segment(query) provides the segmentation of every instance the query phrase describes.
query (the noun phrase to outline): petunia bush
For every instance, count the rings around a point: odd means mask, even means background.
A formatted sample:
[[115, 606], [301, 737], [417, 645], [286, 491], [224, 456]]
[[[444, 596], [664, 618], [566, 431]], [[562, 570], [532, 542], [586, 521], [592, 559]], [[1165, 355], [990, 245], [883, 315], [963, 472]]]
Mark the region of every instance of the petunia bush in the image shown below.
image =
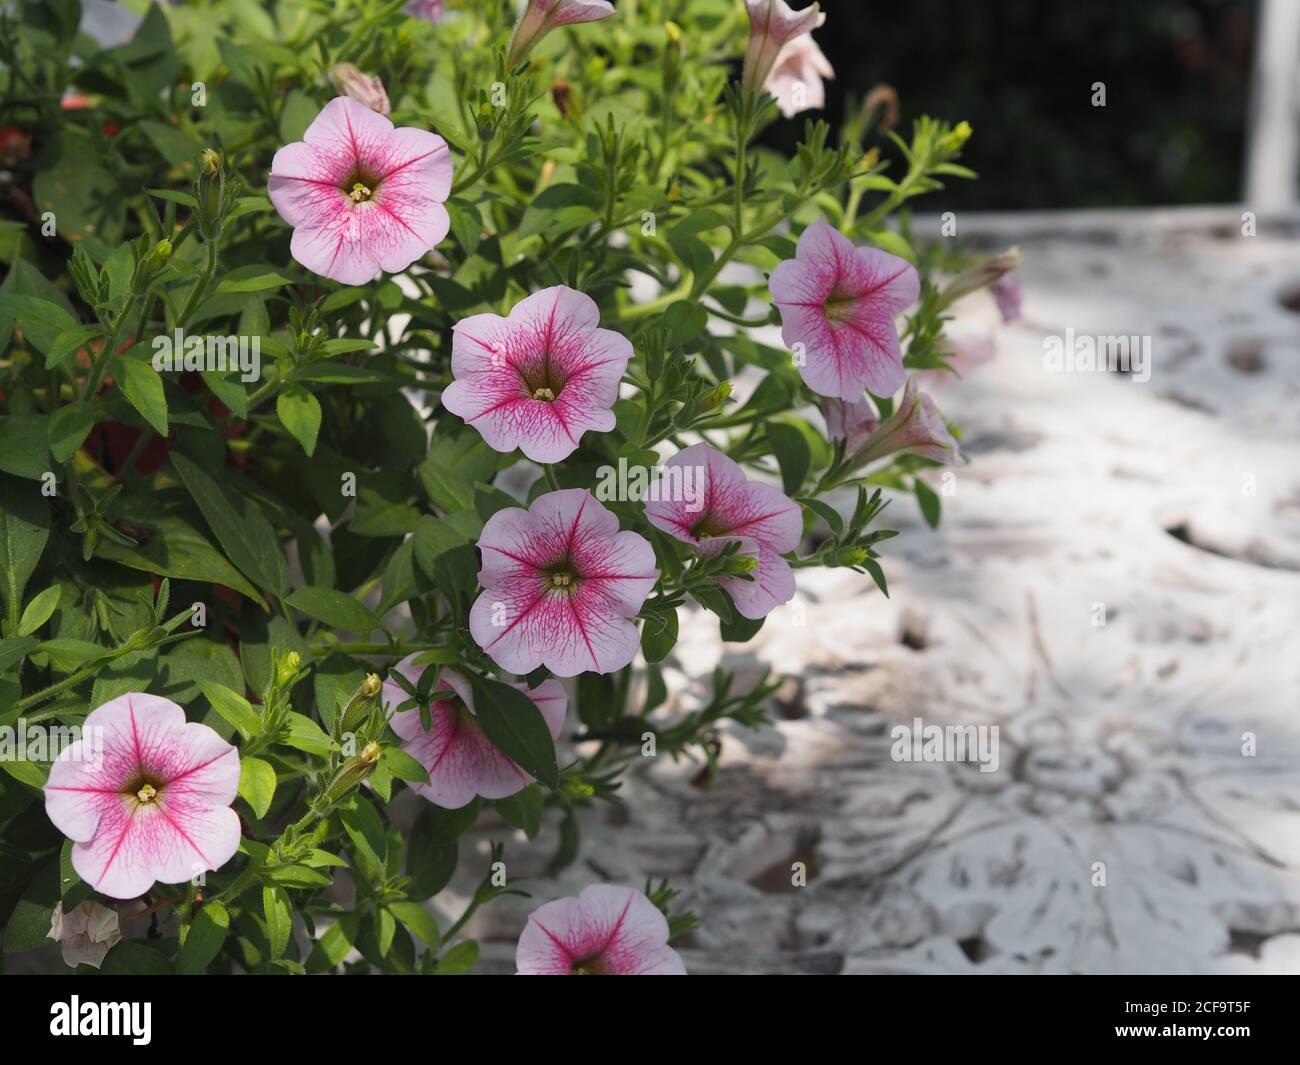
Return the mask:
[[[813, 38], [827, 16], [777, 0], [447, 0], [136, 3], [127, 29], [84, 24], [78, 0], [38, 0], [0, 11], [0, 337], [0, 906], [6, 954], [36, 949], [103, 972], [462, 972], [474, 966], [473, 914], [506, 894], [535, 898], [516, 953], [521, 974], [683, 974], [679, 937], [695, 922], [666, 883], [586, 884], [575, 898], [511, 873], [503, 844], [548, 847], [552, 874], [575, 863], [586, 809], [619, 801], [623, 775], [658, 758], [716, 760], [721, 726], [762, 727], [775, 676], [742, 691], [722, 668], [671, 700], [663, 673], [687, 611], [713, 614], [723, 640], [742, 644], [789, 607], [804, 568], [847, 567], [887, 595], [881, 512], [892, 496], [913, 496], [932, 525], [941, 502], [926, 472], [962, 462], [959, 435], [925, 392], [959, 354], [943, 327], [953, 301], [997, 283], [999, 306], [1015, 314], [1014, 253], [985, 260], [911, 226], [912, 199], [972, 174], [957, 163], [970, 128], [920, 116], [905, 139], [875, 92], [835, 136], [817, 116], [832, 69]], [[803, 130], [793, 159], [764, 146], [767, 130], [790, 120]], [[477, 888], [458, 906], [442, 895], [458, 872]], [[457, 843], [473, 826], [495, 841], [486, 851]]]

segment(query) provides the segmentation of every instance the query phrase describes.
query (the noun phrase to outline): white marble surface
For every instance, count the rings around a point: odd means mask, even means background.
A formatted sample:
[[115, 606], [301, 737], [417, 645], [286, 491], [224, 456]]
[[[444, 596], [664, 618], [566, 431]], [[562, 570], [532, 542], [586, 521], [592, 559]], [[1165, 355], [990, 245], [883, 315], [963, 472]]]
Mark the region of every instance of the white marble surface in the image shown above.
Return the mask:
[[[887, 524], [905, 533], [887, 546], [890, 601], [851, 572], [800, 573], [799, 609], [781, 608], [751, 645], [721, 647], [711, 617], [689, 618], [670, 675], [671, 710], [694, 706], [716, 661], [750, 676], [762, 664], [795, 676], [781, 720], [760, 734], [726, 728], [716, 783], [704, 791], [690, 783], [696, 768], [655, 759], [627, 783], [628, 810], [588, 815], [584, 859], [556, 880], [532, 880], [533, 900], [503, 899], [475, 921], [488, 969], [509, 971], [519, 924], [540, 898], [573, 893], [591, 879], [669, 876], [703, 921], [683, 946], [692, 972], [1300, 972], [1300, 327], [1278, 296], [1300, 282], [1300, 235], [1262, 222], [1259, 236], [1243, 238], [1231, 212], [990, 222], [991, 242], [1022, 244], [1026, 318], [1002, 327], [984, 294], [960, 304], [954, 332], [995, 332], [996, 358], [935, 394], [946, 413], [963, 426], [972, 463], [960, 470], [939, 531], [925, 529], [910, 498], [890, 505]], [[1043, 371], [1043, 336], [1065, 331], [1151, 335], [1154, 370], [1144, 385], [1110, 374], [1054, 374]], [[1000, 769], [983, 775], [972, 765], [892, 762], [888, 729], [919, 715], [928, 723], [999, 725]], [[512, 839], [506, 858], [512, 876], [540, 874], [553, 833], [532, 848]], [[792, 862], [808, 864], [808, 886], [790, 885]], [[509, 834], [485, 826], [470, 847]], [[1256, 755], [1241, 754], [1245, 732], [1255, 734]], [[1092, 884], [1097, 863], [1105, 863], [1106, 886]]]

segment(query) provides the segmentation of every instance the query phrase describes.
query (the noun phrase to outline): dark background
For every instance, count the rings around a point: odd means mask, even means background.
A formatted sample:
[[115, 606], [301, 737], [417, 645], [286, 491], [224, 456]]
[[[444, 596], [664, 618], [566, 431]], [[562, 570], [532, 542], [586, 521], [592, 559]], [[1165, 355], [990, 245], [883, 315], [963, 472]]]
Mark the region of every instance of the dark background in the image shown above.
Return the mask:
[[[895, 87], [902, 103], [898, 131], [907, 139], [914, 117], [926, 113], [955, 122], [965, 118], [975, 130], [962, 161], [980, 173], [979, 182], [951, 181], [943, 208], [1005, 210], [1230, 202], [1240, 200], [1251, 65], [1256, 12], [1251, 0], [846, 0], [822, 0], [828, 22], [814, 35], [838, 74], [828, 86], [828, 119], [837, 127], [848, 103], [860, 102], [870, 88], [883, 81]], [[763, 139], [788, 150], [797, 141], [806, 115], [771, 128]], [[1093, 82], [1106, 84], [1107, 107], [1092, 107]]]

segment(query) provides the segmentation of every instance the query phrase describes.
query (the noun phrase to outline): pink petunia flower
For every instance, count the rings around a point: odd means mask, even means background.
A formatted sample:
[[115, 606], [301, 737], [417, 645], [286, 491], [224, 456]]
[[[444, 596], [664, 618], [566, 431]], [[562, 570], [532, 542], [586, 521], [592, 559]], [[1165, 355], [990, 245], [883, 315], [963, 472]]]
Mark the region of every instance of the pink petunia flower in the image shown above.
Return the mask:
[[658, 579], [653, 550], [646, 539], [633, 531], [619, 531], [618, 519], [585, 489], [566, 489], [543, 494], [526, 510], [511, 507], [498, 511], [486, 522], [477, 545], [483, 554], [479, 580], [484, 590], [471, 607], [469, 622], [473, 638], [502, 668], [523, 676], [543, 664], [557, 676], [568, 677], [587, 671], [606, 673], [625, 667], [637, 653], [639, 637], [633, 620]]
[[403, 9], [406, 14], [411, 17], [424, 19], [436, 24], [443, 18], [445, 11], [445, 0], [408, 0]]
[[[411, 789], [442, 808], [461, 808], [478, 796], [495, 800], [514, 795], [533, 781], [515, 762], [492, 745], [477, 722], [471, 686], [463, 674], [443, 668], [434, 691], [451, 690], [456, 696], [430, 703], [431, 728], [424, 730], [418, 708], [399, 712], [392, 717], [392, 729], [402, 740], [402, 749], [419, 761], [429, 774], [429, 784], [413, 783]], [[538, 707], [554, 740], [558, 738], [565, 718], [568, 697], [560, 682], [551, 677], [533, 690], [516, 684]], [[381, 697], [386, 710], [394, 709], [410, 698], [399, 685], [389, 679], [383, 685]], [[415, 654], [397, 663], [396, 669], [415, 684], [426, 667], [415, 664]]]
[[738, 611], [749, 620], [764, 617], [775, 607], [792, 599], [796, 590], [793, 571], [782, 555], [795, 549], [801, 537], [803, 524], [800, 508], [774, 487], [747, 479], [738, 463], [702, 442], [682, 450], [667, 461], [666, 466], [694, 467], [702, 471], [703, 507], [675, 499], [647, 502], [646, 517], [654, 526], [703, 552], [714, 553], [733, 540], [741, 542], [741, 552], [757, 558], [758, 566], [749, 579], [738, 576], [721, 576], [718, 583], [729, 593]]
[[825, 90], [823, 79], [834, 79], [835, 74], [827, 58], [810, 35], [802, 35], [788, 42], [780, 52], [771, 73], [763, 87], [776, 98], [781, 113], [788, 118], [805, 110], [819, 110], [825, 107]]
[[824, 398], [820, 405], [827, 427], [828, 436], [833, 440], [840, 439], [845, 440], [845, 454], [851, 454], [856, 451], [879, 426], [879, 419], [872, 405], [864, 399], [850, 402], [834, 398]]
[[294, 228], [290, 249], [294, 259], [318, 274], [349, 285], [367, 284], [381, 271], [399, 273], [432, 249], [450, 230], [450, 217], [444, 205], [452, 185], [452, 161], [446, 141], [429, 131], [407, 127], [395, 128], [389, 119], [350, 97], [341, 96], [329, 102], [307, 129], [303, 141], [283, 146], [274, 156], [268, 188], [270, 199], [282, 217]]
[[992, 286], [992, 293], [1003, 322], [1008, 323], [1019, 319], [1022, 315], [1022, 283], [1018, 272], [1013, 269], [1000, 275]]
[[331, 69], [330, 76], [338, 91], [362, 104], [381, 115], [386, 116], [391, 113], [391, 106], [382, 80], [377, 76], [365, 75], [352, 63], [338, 63]]
[[236, 853], [240, 839], [240, 822], [230, 804], [235, 800], [240, 776], [239, 752], [205, 724], [187, 723], [182, 708], [168, 699], [133, 692], [99, 706], [84, 721], [82, 739], [63, 750], [52, 766], [44, 791], [47, 816], [73, 842], [72, 866], [93, 889], [113, 898], [130, 899], [145, 893], [157, 880], [172, 885], [220, 868]]
[[519, 975], [687, 975], [681, 957], [668, 945], [669, 927], [665, 916], [643, 893], [629, 887], [597, 884], [586, 887], [577, 898], [564, 898], [544, 904], [531, 914], [517, 944], [516, 964]]
[[100, 968], [109, 950], [121, 940], [119, 916], [115, 910], [93, 901], [82, 902], [71, 911], [65, 914], [61, 899], [52, 913], [51, 928], [46, 938], [58, 941], [65, 964], [74, 968], [80, 964], [86, 964], [96, 969]]
[[853, 401], [860, 400], [864, 387], [877, 396], [893, 395], [905, 382], [902, 351], [893, 317], [918, 299], [921, 285], [915, 268], [905, 260], [876, 248], [858, 248], [821, 218], [806, 229], [799, 239], [795, 259], [779, 263], [770, 277], [770, 290], [783, 318], [782, 335], [806, 384], [818, 394]]
[[453, 327], [452, 370], [455, 381], [442, 393], [443, 406], [476, 428], [492, 448], [507, 453], [519, 447], [527, 458], [544, 464], [563, 460], [577, 448], [583, 431], [610, 432], [617, 424], [612, 408], [617, 398], [619, 381], [634, 351], [629, 340], [615, 331], [599, 328], [599, 310], [591, 297], [562, 285], [537, 291], [515, 305], [507, 318], [489, 312], [464, 318]]
[[943, 370], [925, 371], [919, 375], [921, 383], [932, 389], [945, 387], [957, 377], [965, 377], [979, 366], [993, 358], [996, 350], [993, 336], [986, 334], [959, 334], [948, 339], [946, 349], [942, 353], [953, 373]]
[[961, 453], [957, 441], [952, 435], [932, 399], [927, 395], [919, 393], [917, 377], [911, 377], [894, 414], [880, 426], [865, 443], [857, 456], [858, 464], [864, 464], [900, 451], [908, 451], [940, 463], [953, 464], [961, 460]]
[[508, 59], [508, 65], [514, 67], [523, 60], [537, 43], [554, 28], [561, 26], [602, 20], [614, 14], [614, 7], [606, 0], [528, 0], [527, 7], [521, 17], [514, 34]]
[[782, 51], [789, 43], [819, 27], [825, 22], [826, 15], [821, 12], [817, 3], [798, 11], [793, 11], [785, 0], [745, 0], [750, 23], [750, 35], [744, 63], [742, 86], [746, 93], [757, 93], [765, 87]]

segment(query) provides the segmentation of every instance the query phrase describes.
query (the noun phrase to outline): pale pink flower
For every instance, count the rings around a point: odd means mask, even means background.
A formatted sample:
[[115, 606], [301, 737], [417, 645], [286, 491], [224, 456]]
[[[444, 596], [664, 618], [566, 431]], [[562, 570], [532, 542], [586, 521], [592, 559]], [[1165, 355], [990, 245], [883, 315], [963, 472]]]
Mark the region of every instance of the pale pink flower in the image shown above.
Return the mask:
[[577, 898], [565, 898], [546, 903], [531, 914], [517, 944], [516, 964], [519, 975], [687, 975], [680, 955], [668, 945], [669, 927], [665, 915], [641, 892], [629, 887], [598, 884], [586, 887]]
[[522, 676], [544, 665], [557, 676], [570, 677], [585, 671], [608, 673], [626, 666], [636, 654], [640, 639], [633, 620], [658, 579], [653, 549], [645, 538], [632, 531], [619, 532], [619, 520], [585, 489], [566, 489], [540, 495], [527, 510], [507, 507], [488, 518], [477, 545], [483, 555], [479, 581], [484, 590], [471, 607], [469, 622], [474, 639], [500, 667]]
[[802, 35], [788, 42], [781, 51], [764, 86], [777, 100], [780, 111], [787, 119], [805, 110], [819, 110], [825, 107], [825, 91], [823, 79], [835, 79], [834, 71], [827, 58], [810, 35]]
[[81, 740], [64, 749], [52, 766], [44, 791], [47, 816], [73, 842], [72, 866], [94, 890], [113, 898], [130, 899], [145, 893], [156, 881], [174, 885], [223, 866], [236, 852], [240, 839], [240, 820], [230, 805], [236, 797], [240, 775], [239, 752], [208, 725], [187, 722], [181, 706], [161, 697], [132, 692], [103, 704], [85, 718]]
[[439, 22], [443, 18], [445, 11], [445, 0], [408, 0], [403, 9], [406, 14], [411, 17], [424, 19], [433, 23]]
[[517, 303], [506, 318], [489, 312], [462, 319], [453, 328], [451, 371], [455, 379], [442, 395], [443, 406], [476, 428], [492, 448], [507, 453], [519, 447], [527, 458], [542, 464], [563, 460], [577, 448], [583, 431], [610, 432], [617, 424], [612, 408], [618, 396], [619, 381], [634, 351], [629, 340], [615, 331], [599, 328], [599, 310], [591, 297], [562, 285], [540, 290]]
[[[992, 359], [996, 351], [993, 337], [988, 334], [968, 334], [951, 337], [948, 341], [946, 349], [941, 352], [951, 369], [959, 377], [965, 377], [980, 365]], [[955, 374], [944, 370], [931, 370], [919, 374], [921, 382], [929, 388], [940, 388], [952, 383]]]
[[901, 345], [893, 317], [917, 300], [921, 288], [915, 268], [904, 259], [872, 247], [858, 248], [821, 218], [806, 229], [799, 239], [795, 259], [783, 261], [771, 273], [770, 290], [783, 318], [782, 336], [806, 384], [818, 394], [853, 401], [860, 400], [864, 387], [880, 397], [894, 394], [905, 382]]
[[59, 942], [65, 964], [72, 968], [84, 963], [98, 970], [111, 947], [121, 940], [118, 912], [95, 901], [84, 901], [65, 914], [61, 899], [54, 908], [48, 938]]
[[747, 93], [759, 92], [766, 85], [782, 51], [787, 44], [821, 26], [827, 17], [821, 12], [817, 3], [798, 11], [793, 11], [785, 0], [745, 0], [750, 22], [750, 36], [745, 57], [742, 84]]
[[866, 442], [857, 455], [858, 464], [863, 464], [900, 451], [908, 451], [939, 463], [952, 464], [961, 460], [961, 453], [957, 442], [950, 432], [935, 404], [929, 396], [919, 393], [917, 377], [911, 377], [896, 411]]
[[687, 500], [664, 500], [647, 502], [645, 516], [654, 526], [705, 553], [717, 553], [727, 542], [740, 541], [742, 554], [757, 558], [758, 566], [748, 577], [724, 576], [718, 579], [744, 617], [751, 619], [763, 618], [775, 607], [792, 599], [796, 590], [793, 571], [782, 555], [797, 548], [803, 530], [801, 509], [774, 486], [748, 480], [738, 463], [702, 442], [677, 453], [665, 465], [691, 467], [703, 472], [697, 477], [697, 497], [702, 494], [703, 505]]
[[273, 159], [268, 194], [279, 213], [294, 229], [290, 250], [295, 260], [318, 274], [346, 284], [357, 285], [372, 281], [380, 271], [399, 273], [432, 249], [450, 230], [450, 217], [444, 205], [452, 183], [452, 161], [446, 141], [429, 131], [407, 127], [395, 128], [389, 119], [350, 97], [341, 96], [329, 102], [307, 129], [303, 141], [281, 147]]
[[[490, 743], [476, 719], [472, 689], [467, 678], [454, 670], [443, 668], [434, 691], [450, 690], [455, 696], [430, 703], [431, 729], [425, 731], [418, 708], [398, 712], [391, 718], [391, 726], [402, 741], [402, 749], [421, 763], [429, 774], [429, 783], [411, 783], [412, 790], [442, 808], [461, 808], [478, 796], [494, 800], [514, 795], [534, 780], [513, 761]], [[553, 739], [558, 738], [566, 715], [567, 695], [561, 683], [552, 677], [531, 690], [523, 685], [514, 685], [538, 706]], [[386, 680], [381, 691], [385, 709], [392, 711], [411, 698], [395, 681]], [[415, 654], [399, 662], [395, 668], [414, 684], [426, 668], [415, 663]]]
[[513, 67], [522, 61], [537, 43], [554, 28], [561, 26], [602, 20], [614, 14], [614, 7], [606, 0], [528, 0], [527, 6], [521, 17], [514, 34], [508, 59], [508, 65]]
[[1007, 323], [1020, 319], [1022, 312], [1022, 284], [1018, 272], [1013, 269], [1000, 275], [992, 286], [992, 293], [1003, 322]]
[[352, 63], [338, 63], [331, 69], [330, 76], [338, 91], [359, 102], [382, 116], [390, 115], [391, 107], [384, 85], [379, 77], [364, 74]]
[[856, 451], [879, 425], [879, 420], [873, 406], [867, 400], [846, 401], [833, 398], [824, 398], [820, 404], [827, 427], [828, 436], [833, 440], [838, 439], [845, 441], [845, 454], [851, 454]]

